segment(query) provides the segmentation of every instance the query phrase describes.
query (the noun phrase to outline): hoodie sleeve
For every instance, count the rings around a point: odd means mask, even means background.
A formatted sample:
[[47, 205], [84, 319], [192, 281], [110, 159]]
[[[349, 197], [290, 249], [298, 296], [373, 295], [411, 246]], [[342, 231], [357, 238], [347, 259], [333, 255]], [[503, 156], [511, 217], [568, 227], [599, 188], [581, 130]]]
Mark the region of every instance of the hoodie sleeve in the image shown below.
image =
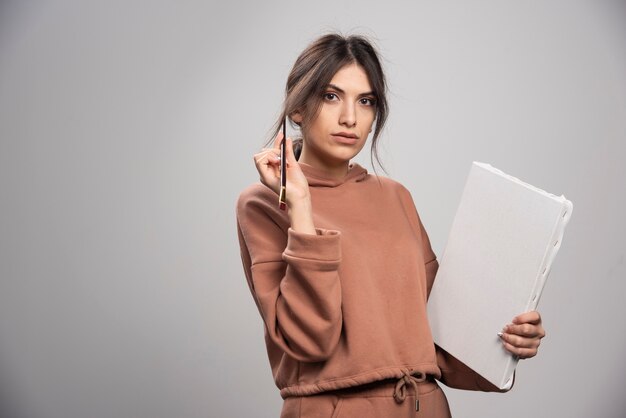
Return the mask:
[[310, 362], [322, 361], [328, 358], [338, 343], [342, 327], [341, 290], [338, 269], [341, 261], [340, 232], [316, 228], [316, 235], [297, 232], [289, 227], [289, 221], [284, 212], [278, 210], [273, 192], [260, 185], [248, 189], [241, 194], [237, 203], [237, 222], [242, 261], [249, 286], [265, 325], [266, 336], [289, 356], [299, 361]]
[[404, 209], [414, 232], [419, 238], [422, 244], [422, 255], [425, 263], [427, 296], [430, 294], [438, 266], [437, 257], [432, 249], [430, 241], [416, 208], [413, 200], [410, 191], [400, 184], [400, 195]]

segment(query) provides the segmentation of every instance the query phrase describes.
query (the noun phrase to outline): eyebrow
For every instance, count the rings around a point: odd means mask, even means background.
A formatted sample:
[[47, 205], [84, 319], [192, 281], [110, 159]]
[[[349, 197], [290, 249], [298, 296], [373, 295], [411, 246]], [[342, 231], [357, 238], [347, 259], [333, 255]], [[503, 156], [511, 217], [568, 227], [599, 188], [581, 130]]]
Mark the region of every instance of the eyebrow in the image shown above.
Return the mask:
[[[328, 83], [327, 89], [330, 88], [336, 90], [340, 93], [345, 94], [345, 91], [338, 86], [331, 83], [329, 85]], [[359, 97], [368, 96], [376, 96], [374, 92], [372, 91], [368, 91], [370, 92], [361, 93], [359, 96]]]

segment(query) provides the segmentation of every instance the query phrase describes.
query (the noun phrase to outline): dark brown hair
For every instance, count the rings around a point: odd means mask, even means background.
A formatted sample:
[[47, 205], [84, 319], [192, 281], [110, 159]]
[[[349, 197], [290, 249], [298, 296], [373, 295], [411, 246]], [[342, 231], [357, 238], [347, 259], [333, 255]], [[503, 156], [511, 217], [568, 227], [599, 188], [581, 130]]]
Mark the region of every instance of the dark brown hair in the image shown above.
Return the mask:
[[[310, 44], [298, 57], [288, 77], [286, 85], [286, 95], [283, 106], [283, 110], [273, 129], [273, 135], [269, 142], [276, 136], [281, 128], [284, 118], [291, 115], [296, 111], [301, 113], [302, 117], [301, 124], [296, 123], [289, 119], [292, 125], [305, 125], [314, 120], [320, 109], [324, 92], [336, 72], [348, 64], [356, 63], [362, 67], [367, 75], [376, 100], [375, 130], [372, 137], [371, 148], [372, 166], [374, 159], [382, 167], [377, 148], [378, 139], [386, 121], [388, 112], [388, 106], [386, 96], [386, 82], [383, 70], [376, 50], [368, 39], [359, 35], [343, 36], [339, 34], [331, 33], [320, 37]], [[294, 151], [298, 159], [302, 148], [302, 138], [294, 139]]]

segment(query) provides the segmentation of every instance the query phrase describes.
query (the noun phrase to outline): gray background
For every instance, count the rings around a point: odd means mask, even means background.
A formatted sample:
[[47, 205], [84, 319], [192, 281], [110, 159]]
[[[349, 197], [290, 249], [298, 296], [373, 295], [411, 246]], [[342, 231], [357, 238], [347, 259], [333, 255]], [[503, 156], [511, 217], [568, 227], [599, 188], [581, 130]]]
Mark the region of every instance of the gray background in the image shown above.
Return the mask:
[[[412, 192], [437, 254], [441, 254], [471, 161], [483, 161], [574, 202], [574, 213], [539, 307], [548, 333], [537, 358], [520, 363], [515, 390], [505, 395], [446, 390], [455, 417], [622, 417], [626, 408], [624, 244], [626, 105], [626, 6], [624, 1], [425, 1], [401, 2], [343, 1], [230, 3], [167, 1], [4, 1], [0, 7], [0, 416], [9, 418], [238, 417], [278, 417], [281, 401], [272, 380], [264, 346], [262, 323], [245, 283], [236, 239], [234, 204], [239, 191], [257, 179], [251, 156], [260, 149], [280, 108], [285, 79], [296, 56], [313, 38], [330, 29], [373, 35], [384, 57], [391, 90], [391, 115], [381, 150], [389, 175], [405, 184]], [[370, 156], [365, 152], [357, 160], [367, 165]]]

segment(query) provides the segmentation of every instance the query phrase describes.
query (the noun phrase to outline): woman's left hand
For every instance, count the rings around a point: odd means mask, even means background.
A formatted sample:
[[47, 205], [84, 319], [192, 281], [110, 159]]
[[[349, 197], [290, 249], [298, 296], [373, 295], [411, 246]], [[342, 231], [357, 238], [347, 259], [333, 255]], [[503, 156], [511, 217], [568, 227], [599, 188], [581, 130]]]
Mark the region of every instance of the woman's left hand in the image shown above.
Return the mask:
[[541, 340], [546, 334], [542, 324], [541, 315], [536, 311], [532, 311], [515, 316], [512, 321], [512, 323], [505, 326], [502, 330], [501, 336], [505, 349], [515, 355], [522, 359], [534, 357], [537, 353]]

